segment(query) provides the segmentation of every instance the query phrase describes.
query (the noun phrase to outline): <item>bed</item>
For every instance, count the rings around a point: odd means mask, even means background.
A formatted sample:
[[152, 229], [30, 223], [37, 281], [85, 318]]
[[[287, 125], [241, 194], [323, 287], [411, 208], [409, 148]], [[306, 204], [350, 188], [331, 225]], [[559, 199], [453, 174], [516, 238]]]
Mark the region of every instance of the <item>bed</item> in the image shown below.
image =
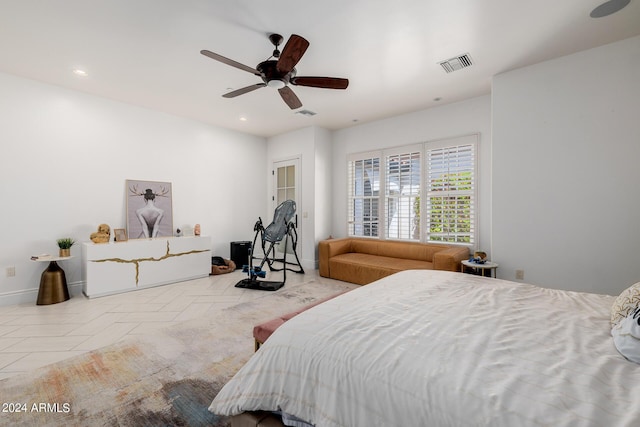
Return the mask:
[[316, 426], [555, 426], [640, 426], [640, 366], [624, 358], [616, 349], [611, 334], [611, 308], [617, 298], [611, 296], [547, 289], [531, 285], [458, 273], [430, 270], [410, 270], [395, 274], [337, 297], [302, 313], [282, 325], [217, 395], [208, 409], [216, 414], [233, 415], [256, 410], [281, 411]]

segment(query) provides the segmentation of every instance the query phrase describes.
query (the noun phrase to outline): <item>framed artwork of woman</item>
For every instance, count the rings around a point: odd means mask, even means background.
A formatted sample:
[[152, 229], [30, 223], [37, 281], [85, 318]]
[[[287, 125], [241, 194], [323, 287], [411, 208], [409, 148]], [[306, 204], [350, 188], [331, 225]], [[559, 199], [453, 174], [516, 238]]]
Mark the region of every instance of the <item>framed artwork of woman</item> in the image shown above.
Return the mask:
[[139, 239], [161, 237], [169, 237], [173, 235], [172, 211], [172, 188], [170, 182], [164, 182], [133, 180], [126, 180], [127, 202], [127, 232], [129, 239]]

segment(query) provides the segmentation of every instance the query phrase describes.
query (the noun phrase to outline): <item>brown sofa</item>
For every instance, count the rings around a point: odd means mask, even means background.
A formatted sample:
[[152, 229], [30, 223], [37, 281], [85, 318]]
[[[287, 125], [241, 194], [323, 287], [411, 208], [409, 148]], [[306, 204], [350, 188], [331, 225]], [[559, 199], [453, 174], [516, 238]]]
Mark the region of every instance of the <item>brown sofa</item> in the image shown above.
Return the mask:
[[454, 271], [460, 271], [460, 262], [469, 258], [469, 251], [467, 247], [454, 245], [355, 238], [328, 239], [319, 243], [319, 272], [321, 276], [363, 285], [400, 271], [412, 269], [430, 269]]

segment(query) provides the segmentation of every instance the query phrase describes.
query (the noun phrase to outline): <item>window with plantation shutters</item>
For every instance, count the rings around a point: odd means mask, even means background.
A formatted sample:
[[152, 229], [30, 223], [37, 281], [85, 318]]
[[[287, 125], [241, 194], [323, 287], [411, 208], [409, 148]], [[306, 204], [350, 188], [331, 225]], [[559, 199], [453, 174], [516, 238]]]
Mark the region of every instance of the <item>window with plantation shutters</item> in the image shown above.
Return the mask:
[[421, 158], [420, 147], [415, 151], [402, 152], [385, 156], [385, 200], [386, 238], [420, 241], [420, 220]]
[[476, 163], [475, 159], [476, 149], [475, 137], [467, 142], [461, 141], [457, 144], [451, 144], [451, 140], [435, 144], [427, 144], [425, 184], [426, 190], [426, 231], [426, 241], [456, 243], [475, 244], [475, 222], [476, 188], [475, 177]]
[[477, 154], [478, 134], [364, 153], [350, 155], [348, 165], [348, 235], [353, 236], [431, 242], [456, 243], [473, 247], [477, 242], [477, 181]]
[[373, 237], [377, 237], [379, 232], [379, 202], [380, 180], [380, 156], [362, 154], [361, 156], [352, 156], [349, 161], [348, 166], [348, 183], [349, 187], [348, 214], [348, 233], [350, 236]]

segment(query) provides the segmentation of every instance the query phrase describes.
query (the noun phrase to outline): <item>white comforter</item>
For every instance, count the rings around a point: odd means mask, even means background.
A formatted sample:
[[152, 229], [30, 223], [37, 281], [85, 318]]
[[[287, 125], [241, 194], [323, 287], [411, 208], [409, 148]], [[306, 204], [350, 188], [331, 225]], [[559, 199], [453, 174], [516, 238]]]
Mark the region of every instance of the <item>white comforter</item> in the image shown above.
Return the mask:
[[282, 410], [319, 426], [507, 426], [640, 426], [640, 365], [627, 361], [617, 352], [610, 334], [609, 311], [615, 297], [546, 289], [529, 285], [456, 273], [433, 271], [405, 271], [354, 290], [304, 312], [281, 326], [215, 398], [210, 407], [213, 413], [231, 415], [250, 410]]

